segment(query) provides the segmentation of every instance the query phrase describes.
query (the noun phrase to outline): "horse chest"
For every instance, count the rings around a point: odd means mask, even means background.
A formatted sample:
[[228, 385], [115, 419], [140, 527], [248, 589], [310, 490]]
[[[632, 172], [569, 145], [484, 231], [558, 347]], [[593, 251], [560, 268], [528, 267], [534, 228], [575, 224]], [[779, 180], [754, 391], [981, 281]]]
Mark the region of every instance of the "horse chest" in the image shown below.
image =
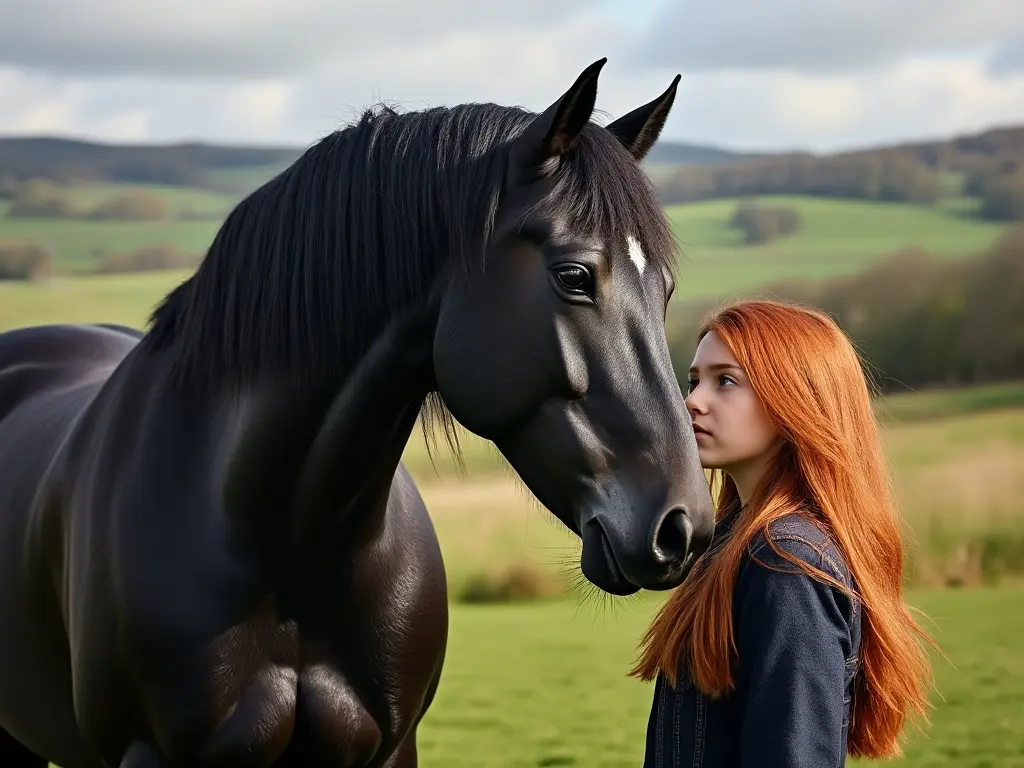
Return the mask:
[[299, 765], [346, 766], [371, 764], [384, 743], [394, 744], [394, 735], [386, 714], [378, 720], [370, 711], [369, 702], [365, 701], [341, 669], [327, 663], [315, 663], [304, 667], [299, 675], [294, 729], [290, 745], [280, 761], [284, 765]]
[[147, 701], [151, 725], [165, 755], [200, 767], [284, 765], [370, 765], [382, 750], [390, 752], [399, 740], [397, 730], [404, 727], [405, 717], [395, 717], [389, 706], [396, 693], [385, 682], [390, 675], [386, 665], [346, 663], [345, 659], [355, 650], [345, 641], [326, 642], [319, 633], [307, 628], [305, 642], [301, 624], [270, 625], [264, 620], [238, 625], [205, 646], [177, 659], [164, 657], [151, 669], [143, 699]]

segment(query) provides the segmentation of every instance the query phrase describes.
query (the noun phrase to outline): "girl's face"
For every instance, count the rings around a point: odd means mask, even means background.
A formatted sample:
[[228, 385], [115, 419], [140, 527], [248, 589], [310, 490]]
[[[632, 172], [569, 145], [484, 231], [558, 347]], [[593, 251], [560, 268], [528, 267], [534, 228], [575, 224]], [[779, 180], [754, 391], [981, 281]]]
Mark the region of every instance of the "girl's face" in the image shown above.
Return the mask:
[[686, 404], [691, 415], [702, 466], [707, 469], [720, 469], [734, 476], [748, 474], [751, 470], [760, 469], [780, 442], [779, 436], [739, 363], [713, 330], [700, 341], [689, 371], [689, 383]]

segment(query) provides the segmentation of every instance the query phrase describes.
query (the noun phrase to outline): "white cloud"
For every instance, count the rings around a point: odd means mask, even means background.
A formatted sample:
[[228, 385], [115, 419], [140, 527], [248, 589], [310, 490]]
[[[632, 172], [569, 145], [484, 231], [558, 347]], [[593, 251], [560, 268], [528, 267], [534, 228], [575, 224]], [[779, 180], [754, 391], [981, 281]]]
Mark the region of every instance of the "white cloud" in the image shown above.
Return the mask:
[[1000, 78], [991, 77], [983, 63], [969, 60], [911, 60], [886, 69], [855, 75], [806, 75], [783, 71], [739, 73], [704, 73], [684, 78], [675, 120], [681, 134], [691, 137], [716, 137], [720, 143], [749, 149], [766, 148], [776, 149], [803, 148], [825, 151], [860, 146], [981, 131], [999, 124], [1024, 122], [1024, 72]]
[[138, 3], [121, 0], [5, 0], [0, 7], [0, 64], [21, 65], [78, 76], [132, 73], [138, 75], [259, 78], [312, 75], [348, 60], [376, 57], [378, 68], [408, 47], [456, 33], [498, 29], [516, 30], [525, 42], [548, 26], [557, 28], [566, 19], [599, 4], [591, 0], [519, 0], [513, 3], [480, 3], [475, 0], [436, 0], [426, 3], [403, 0], [198, 0], [147, 0]]
[[285, 124], [291, 104], [293, 87], [290, 82], [279, 80], [243, 84], [231, 90], [224, 108], [239, 121], [244, 123], [257, 133], [267, 135], [278, 133]]
[[846, 72], [851, 70], [892, 66], [908, 58], [948, 53], [992, 53], [1001, 43], [1024, 35], [1024, 16], [1020, 0], [812, 0], [729, 0], [677, 0], [665, 5], [663, 12], [652, 21], [633, 59], [639, 65], [677, 66], [693, 71], [732, 69], [784, 69], [804, 73]]
[[990, 71], [997, 77], [1024, 72], [1024, 34], [1019, 37], [1006, 41], [999, 45], [990, 58]]
[[[21, 114], [72, 93], [81, 94], [65, 107], [74, 117], [53, 128], [85, 137], [99, 135], [99, 127], [121, 119], [146, 113], [153, 138], [204, 138], [235, 141], [309, 143], [355, 117], [364, 108], [380, 100], [407, 109], [469, 101], [490, 101], [542, 109], [564, 92], [583, 69], [601, 56], [610, 57], [600, 83], [598, 109], [613, 112], [634, 107], [664, 90], [672, 77], [666, 73], [629, 73], [621, 63], [624, 43], [614, 20], [581, 5], [575, 14], [544, 13], [543, 25], [524, 17], [485, 27], [464, 23], [438, 33], [380, 47], [371, 40], [342, 53], [332, 50], [301, 76], [217, 75], [197, 79], [187, 74], [141, 75], [127, 66], [122, 74], [72, 76], [50, 71], [28, 73], [22, 68], [8, 68], [0, 89], [0, 133], [20, 132]], [[4, 99], [2, 91], [18, 92], [17, 98]], [[527, 0], [525, 8], [541, 7], [539, 1]]]
[[882, 1], [737, 0], [727, 3], [649, 0], [629, 25], [625, 0], [536, 0], [480, 5], [471, 0], [443, 0], [427, 5], [400, 0], [381, 0], [381, 4], [298, 0], [292, 5], [266, 0], [156, 0], [146, 3], [98, 0], [86, 6], [71, 0], [6, 0], [0, 6], [0, 134], [61, 134], [113, 140], [202, 140], [307, 145], [380, 100], [408, 109], [470, 101], [492, 101], [540, 110], [564, 91], [583, 68], [604, 55], [610, 59], [601, 76], [597, 108], [613, 117], [658, 95], [679, 71], [684, 77], [664, 137], [751, 148], [807, 148], [820, 150], [985, 129], [994, 124], [1024, 121], [1024, 16], [1017, 0], [904, 0], [883, 7]]

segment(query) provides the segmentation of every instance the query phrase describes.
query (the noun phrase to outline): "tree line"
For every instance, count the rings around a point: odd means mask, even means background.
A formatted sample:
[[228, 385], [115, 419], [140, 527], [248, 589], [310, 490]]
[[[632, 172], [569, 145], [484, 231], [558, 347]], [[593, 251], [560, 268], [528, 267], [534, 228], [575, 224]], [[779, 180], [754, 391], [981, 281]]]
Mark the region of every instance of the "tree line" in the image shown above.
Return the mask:
[[[115, 251], [99, 250], [94, 253], [94, 264], [91, 271], [98, 274], [190, 269], [198, 266], [205, 254], [188, 252], [173, 243], [155, 243], [125, 251]], [[60, 274], [51, 249], [42, 243], [28, 238], [2, 238], [0, 242], [0, 281], [19, 281], [40, 282]]]
[[665, 205], [732, 197], [766, 195], [806, 195], [891, 202], [929, 204], [949, 195], [968, 195], [982, 198], [981, 217], [1005, 221], [1024, 220], [1024, 127], [1000, 129], [942, 142], [926, 142], [821, 156], [805, 153], [766, 155], [710, 164], [683, 166], [658, 173], [654, 183]]
[[73, 188], [63, 186], [51, 181], [35, 179], [16, 183], [12, 187], [6, 213], [7, 218], [59, 218], [134, 221], [197, 220], [223, 220], [228, 212], [228, 207], [200, 209], [186, 205], [174, 208], [166, 197], [144, 189], [130, 189], [120, 194], [91, 203], [76, 193]]
[[282, 166], [292, 162], [302, 153], [302, 148], [237, 147], [192, 143], [165, 145], [111, 145], [57, 138], [2, 138], [0, 142], [0, 196], [10, 196], [16, 183], [32, 179], [42, 179], [61, 184], [111, 182], [201, 187], [236, 191], [212, 180], [210, 172], [214, 170], [261, 166]]
[[769, 243], [779, 237], [795, 234], [802, 229], [803, 223], [799, 211], [792, 206], [774, 205], [767, 205], [755, 199], [740, 201], [728, 223], [730, 227], [740, 229], [744, 234], [745, 243], [753, 245]]
[[[654, 181], [665, 204], [670, 204], [726, 197], [780, 194], [816, 195], [887, 201], [929, 203], [947, 194], [980, 194], [988, 181], [1020, 166], [1024, 155], [1024, 126], [996, 129], [941, 141], [918, 142], [823, 156], [800, 152], [775, 154], [738, 153], [671, 142], [659, 142], [650, 162], [662, 166]], [[31, 179], [44, 179], [63, 184], [94, 182], [150, 183], [210, 188], [235, 193], [243, 190], [213, 179], [211, 172], [218, 169], [279, 166], [293, 162], [303, 151], [298, 147], [236, 147], [191, 143], [168, 145], [110, 145], [54, 138], [0, 138], [0, 197], [13, 195], [14, 184]], [[1005, 218], [1005, 205], [993, 204], [982, 215]]]
[[[903, 250], [859, 273], [818, 282], [793, 281], [767, 286], [755, 293], [760, 296], [799, 302], [826, 310], [850, 336], [867, 363], [869, 374], [883, 392], [934, 386], [960, 386], [991, 383], [1024, 378], [1024, 225], [1013, 226], [984, 253], [966, 260], [945, 260], [918, 248]], [[695, 334], [699, 321], [717, 302], [686, 303], [674, 307], [669, 320], [670, 347], [680, 385], [685, 387], [686, 372], [696, 346]]]
[[981, 216], [991, 220], [1014, 221], [1024, 221], [1024, 158], [1021, 162], [1008, 161], [998, 167], [975, 173], [967, 179], [965, 186], [973, 195], [982, 198]]
[[817, 157], [801, 154], [768, 157], [727, 164], [683, 167], [659, 177], [656, 187], [664, 204], [677, 204], [724, 198], [766, 195], [802, 195], [895, 202], [929, 203], [937, 201], [944, 195], [943, 183], [938, 173], [919, 162], [898, 153], [878, 152], [855, 156]]
[[112, 220], [142, 220], [146, 221], [165, 220], [173, 217], [171, 208], [166, 198], [144, 190], [134, 190], [91, 205], [83, 204], [68, 190], [52, 182], [41, 180], [33, 180], [16, 184], [7, 213], [8, 218], [70, 218]]

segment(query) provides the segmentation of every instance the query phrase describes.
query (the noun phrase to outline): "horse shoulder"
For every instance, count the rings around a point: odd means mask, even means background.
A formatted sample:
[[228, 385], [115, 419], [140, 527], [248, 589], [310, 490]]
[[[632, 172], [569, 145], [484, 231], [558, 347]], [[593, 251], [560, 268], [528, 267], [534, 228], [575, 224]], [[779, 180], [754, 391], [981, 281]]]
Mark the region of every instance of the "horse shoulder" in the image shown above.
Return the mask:
[[[234, 524], [227, 512], [216, 464], [220, 427], [210, 408], [141, 383], [150, 379], [146, 362], [120, 373], [88, 412], [69, 458], [69, 518], [73, 519], [71, 570], [77, 589], [70, 607], [81, 708], [94, 734], [105, 743], [128, 740], [133, 723], [143, 723], [163, 754], [177, 761], [198, 766], [267, 764], [286, 747], [294, 720], [299, 643], [295, 627], [280, 616], [272, 573], [264, 558], [246, 544], [248, 533]], [[103, 713], [123, 701], [135, 701], [138, 707], [124, 723], [112, 722]]]
[[340, 545], [340, 534], [329, 533], [319, 539], [321, 548], [311, 553], [314, 572], [324, 574], [351, 561], [351, 582], [326, 576], [335, 587], [303, 581], [300, 591], [303, 609], [318, 617], [307, 627], [300, 626], [303, 660], [299, 676], [296, 735], [283, 763], [313, 764], [324, 755], [342, 755], [356, 765], [415, 753], [416, 728], [432, 702], [443, 666], [448, 632], [448, 613], [445, 571], [436, 535], [423, 500], [404, 466], [399, 466], [387, 497], [383, 524], [350, 557], [330, 556]]

